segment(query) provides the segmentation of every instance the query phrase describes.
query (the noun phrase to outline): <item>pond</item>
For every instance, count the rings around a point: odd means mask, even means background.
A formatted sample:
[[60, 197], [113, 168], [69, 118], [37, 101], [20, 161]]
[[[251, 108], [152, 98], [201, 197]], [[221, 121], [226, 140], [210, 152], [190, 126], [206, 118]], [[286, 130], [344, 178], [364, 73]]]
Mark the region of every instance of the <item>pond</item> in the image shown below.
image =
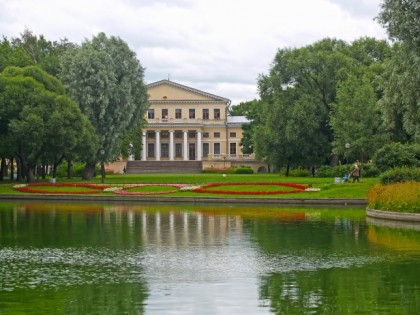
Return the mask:
[[420, 310], [420, 226], [367, 219], [364, 209], [340, 208], [336, 209], [259, 206], [226, 206], [111, 203], [106, 204], [92, 203], [4, 202], [0, 202], [0, 314], [271, 314], [418, 314]]

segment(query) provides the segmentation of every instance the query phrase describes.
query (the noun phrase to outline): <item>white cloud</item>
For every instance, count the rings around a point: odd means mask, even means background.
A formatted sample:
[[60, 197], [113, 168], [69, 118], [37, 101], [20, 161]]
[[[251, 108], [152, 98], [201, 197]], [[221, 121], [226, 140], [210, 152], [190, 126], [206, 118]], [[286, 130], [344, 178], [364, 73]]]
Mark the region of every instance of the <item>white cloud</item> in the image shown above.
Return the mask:
[[16, 37], [27, 27], [36, 34], [43, 34], [48, 40], [56, 40], [63, 37], [78, 43], [102, 31], [109, 35], [120, 36], [136, 52], [142, 64], [146, 69], [145, 78], [148, 83], [167, 78], [169, 73], [172, 80], [218, 95], [231, 99], [233, 104], [257, 98], [257, 78], [259, 74], [267, 72], [278, 48], [305, 46], [328, 36], [350, 41], [363, 36], [385, 38], [385, 33], [373, 19], [378, 14], [380, 0], [227, 0], [93, 0], [86, 1], [76, 0], [71, 1], [65, 0], [0, 0], [0, 27], [5, 37]]

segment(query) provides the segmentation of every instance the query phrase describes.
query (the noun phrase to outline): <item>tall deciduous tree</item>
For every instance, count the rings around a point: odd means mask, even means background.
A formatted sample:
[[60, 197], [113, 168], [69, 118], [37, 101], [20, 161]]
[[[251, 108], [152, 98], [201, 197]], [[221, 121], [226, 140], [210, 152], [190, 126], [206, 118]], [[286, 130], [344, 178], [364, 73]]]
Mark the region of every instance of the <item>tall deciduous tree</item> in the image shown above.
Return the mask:
[[[377, 149], [383, 146], [388, 139], [384, 129], [381, 112], [377, 103], [377, 97], [368, 75], [364, 75], [361, 79], [352, 75], [340, 84], [337, 90], [338, 95], [337, 100], [333, 105], [331, 116], [331, 125], [334, 131], [333, 149], [336, 154], [347, 155], [365, 161], [371, 158]], [[351, 146], [346, 148], [347, 143]]]
[[[345, 70], [351, 66], [352, 61], [345, 53], [347, 47], [345, 42], [332, 39], [325, 39], [310, 46], [297, 49], [283, 49], [278, 51], [268, 75], [259, 77], [259, 86], [261, 99], [267, 103], [265, 127], [258, 130], [259, 136], [254, 139], [261, 144], [255, 147], [265, 147], [271, 143], [271, 147], [263, 150], [270, 160], [277, 166], [289, 167], [295, 165], [311, 165], [315, 163], [323, 163], [331, 156], [331, 148], [330, 144], [333, 138], [333, 134], [329, 124], [329, 114], [331, 106], [336, 98], [336, 88], [337, 82], [348, 75]], [[262, 130], [266, 130], [268, 139], [264, 139], [261, 134]], [[257, 156], [261, 156], [261, 152], [257, 152]]]
[[392, 59], [387, 65], [384, 97], [380, 104], [384, 107], [386, 120], [393, 126], [396, 127], [401, 124], [406, 132], [415, 142], [420, 143], [420, 32], [420, 8], [418, 0], [385, 0], [382, 5], [378, 20], [387, 30], [390, 37], [397, 42], [396, 51]]
[[[91, 40], [86, 40], [78, 50], [65, 54], [62, 60], [62, 71], [60, 76], [72, 98], [78, 102], [82, 110], [88, 117], [100, 138], [100, 146], [93, 160], [101, 162], [102, 170], [102, 179], [104, 179], [104, 162], [111, 160], [119, 151], [123, 139], [126, 133], [138, 127], [148, 105], [148, 99], [146, 87], [143, 81], [144, 71], [136, 55], [123, 40], [117, 37], [107, 37], [104, 33], [100, 33]], [[88, 179], [93, 176], [94, 168], [94, 163], [88, 163], [84, 177]]]
[[34, 65], [26, 68], [8, 67], [0, 75], [0, 115], [2, 122], [1, 136], [8, 145], [9, 149], [14, 151], [13, 155], [17, 157], [29, 182], [34, 181], [34, 171], [36, 164], [43, 160], [58, 165], [64, 155], [72, 152], [78, 143], [79, 135], [83, 133], [86, 126], [83, 122], [84, 118], [77, 104], [65, 95], [65, 90], [59, 80]]

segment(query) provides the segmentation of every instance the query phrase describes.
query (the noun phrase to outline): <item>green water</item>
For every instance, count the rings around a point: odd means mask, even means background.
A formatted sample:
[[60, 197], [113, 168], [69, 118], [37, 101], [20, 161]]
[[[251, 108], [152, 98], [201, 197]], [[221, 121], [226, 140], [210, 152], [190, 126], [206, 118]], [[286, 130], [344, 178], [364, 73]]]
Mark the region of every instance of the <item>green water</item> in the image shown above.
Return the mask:
[[1, 202], [0, 210], [0, 314], [242, 314], [420, 314], [420, 225], [396, 223], [366, 219], [364, 209], [330, 209], [235, 206], [113, 204], [68, 204], [25, 202]]

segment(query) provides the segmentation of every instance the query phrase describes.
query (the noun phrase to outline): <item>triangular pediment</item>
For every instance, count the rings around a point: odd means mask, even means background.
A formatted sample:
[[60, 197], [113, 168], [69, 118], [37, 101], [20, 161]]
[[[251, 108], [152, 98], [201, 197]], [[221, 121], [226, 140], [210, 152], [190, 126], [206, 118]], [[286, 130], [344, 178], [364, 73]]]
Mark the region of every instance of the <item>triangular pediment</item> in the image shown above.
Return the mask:
[[149, 98], [149, 101], [153, 102], [168, 101], [199, 101], [222, 102], [226, 103], [230, 101], [225, 98], [218, 96], [202, 91], [183, 85], [167, 80], [162, 80], [157, 82], [149, 84], [147, 86]]

